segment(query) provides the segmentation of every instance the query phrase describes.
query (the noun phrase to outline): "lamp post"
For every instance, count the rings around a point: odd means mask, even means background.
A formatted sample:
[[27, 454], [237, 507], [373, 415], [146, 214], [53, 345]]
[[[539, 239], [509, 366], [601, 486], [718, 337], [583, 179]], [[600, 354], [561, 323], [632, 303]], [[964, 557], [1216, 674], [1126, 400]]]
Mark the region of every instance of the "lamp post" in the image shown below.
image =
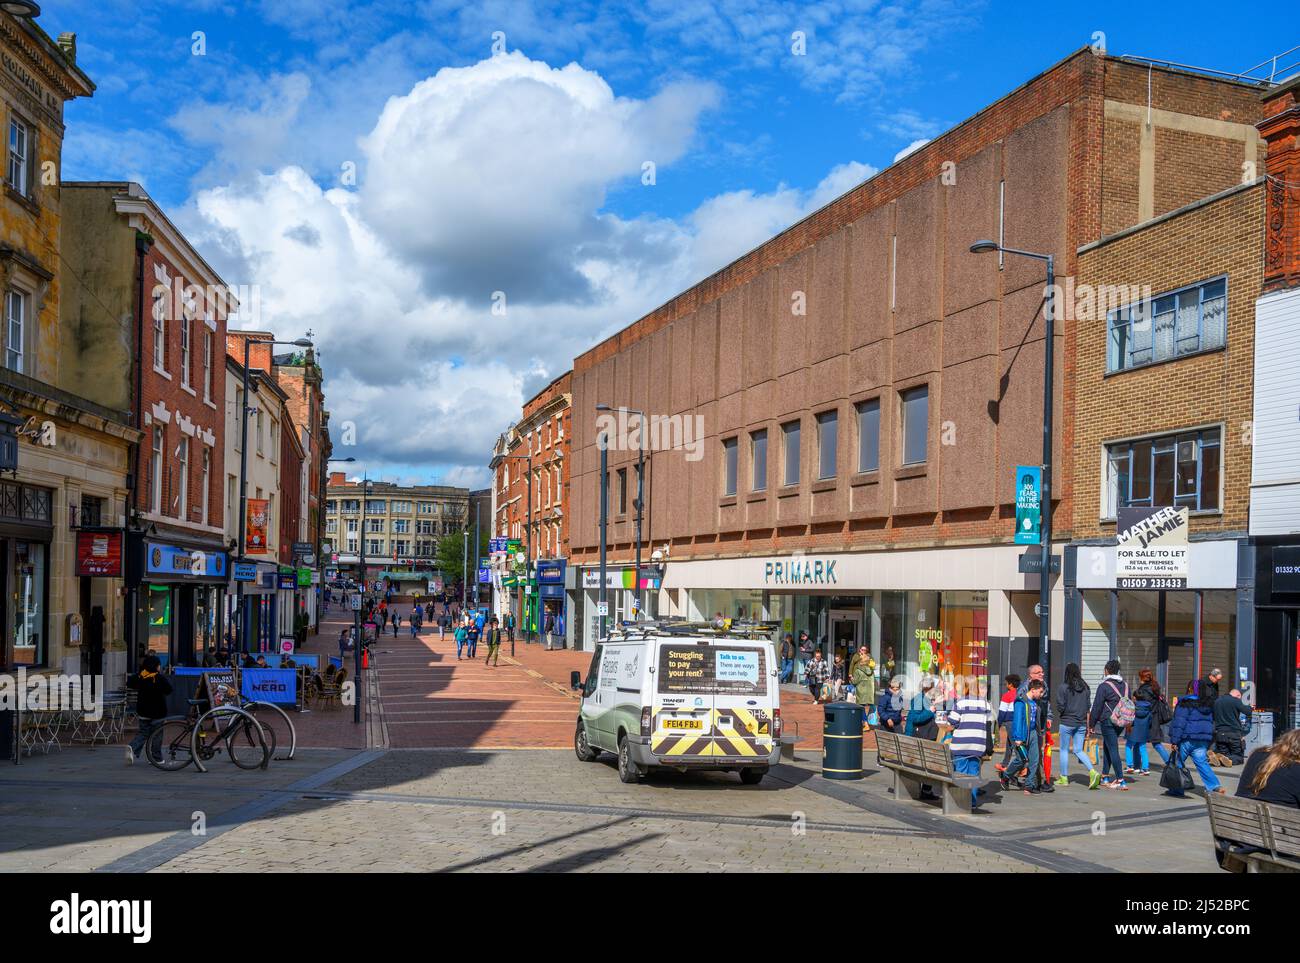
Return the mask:
[[[361, 680], [363, 640], [361, 624], [361, 610], [359, 606], [354, 612], [354, 628], [356, 635], [354, 651], [354, 680], [358, 690], [354, 702], [354, 723], [361, 723], [361, 701], [360, 684]], [[364, 557], [366, 500], [368, 493], [368, 471], [363, 475], [362, 490], [362, 500], [358, 553], [360, 576], [360, 586], [363, 599], [365, 591], [365, 580]], [[353, 463], [356, 459], [350, 456], [342, 459], [330, 459], [329, 462]]]
[[[636, 415], [639, 420], [637, 460], [637, 482], [634, 506], [636, 510], [634, 527], [635, 541], [634, 606], [635, 615], [638, 620], [642, 617], [641, 567], [642, 559], [642, 534], [644, 491], [644, 455], [645, 415], [643, 411], [628, 408], [624, 410], [631, 415]], [[607, 412], [612, 410], [608, 404], [596, 404], [596, 411]]]
[[[237, 535], [239, 539], [239, 561], [245, 561], [246, 542], [248, 417], [251, 412], [249, 401], [250, 376], [249, 371], [251, 346], [255, 344], [274, 345], [289, 345], [310, 349], [314, 344], [308, 339], [304, 338], [288, 341], [270, 339], [245, 338], [242, 375], [240, 475], [239, 525]], [[242, 581], [236, 581], [237, 643], [241, 652], [246, 651], [244, 597]]]
[[526, 577], [524, 610], [522, 614], [524, 619], [524, 628], [527, 635], [526, 644], [532, 643], [532, 621], [528, 618], [529, 608], [529, 602], [527, 596], [528, 576], [532, 566], [532, 518], [533, 498], [532, 494], [533, 464], [532, 433], [529, 432], [529, 448], [526, 455], [505, 455], [501, 457], [506, 460], [525, 460], [528, 465], [526, 487], [528, 504], [527, 509], [527, 524], [525, 544], [526, 554], [525, 577]]
[[1052, 509], [1051, 471], [1052, 457], [1054, 369], [1054, 322], [1055, 304], [1054, 255], [1024, 251], [1005, 247], [991, 240], [980, 240], [970, 247], [972, 253], [1000, 253], [1015, 255], [1046, 262], [1046, 291], [1044, 308], [1045, 330], [1045, 360], [1042, 435], [1042, 483], [1041, 560], [1039, 614], [1040, 656], [1046, 682], [1051, 686], [1050, 615]]

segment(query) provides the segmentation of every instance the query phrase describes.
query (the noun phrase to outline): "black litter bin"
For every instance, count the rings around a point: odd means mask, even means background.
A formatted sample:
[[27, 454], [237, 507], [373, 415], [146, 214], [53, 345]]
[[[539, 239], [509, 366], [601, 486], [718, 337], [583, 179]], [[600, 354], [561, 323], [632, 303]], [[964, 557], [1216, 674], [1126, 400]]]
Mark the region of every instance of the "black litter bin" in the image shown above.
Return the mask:
[[830, 779], [854, 780], [863, 778], [862, 762], [863, 706], [845, 702], [838, 702], [825, 705], [823, 737], [823, 776]]

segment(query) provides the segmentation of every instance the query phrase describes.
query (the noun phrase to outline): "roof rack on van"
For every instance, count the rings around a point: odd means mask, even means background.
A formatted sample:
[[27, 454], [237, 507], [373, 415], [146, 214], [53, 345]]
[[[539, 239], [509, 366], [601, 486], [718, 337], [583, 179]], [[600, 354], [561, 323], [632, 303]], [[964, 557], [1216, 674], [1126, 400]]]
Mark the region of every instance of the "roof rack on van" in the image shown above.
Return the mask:
[[727, 637], [745, 637], [766, 636], [781, 629], [782, 625], [779, 621], [760, 621], [744, 619], [734, 619], [688, 620], [680, 616], [674, 616], [650, 620], [632, 621], [623, 621], [612, 631], [626, 635], [634, 634], [653, 635], [713, 635]]

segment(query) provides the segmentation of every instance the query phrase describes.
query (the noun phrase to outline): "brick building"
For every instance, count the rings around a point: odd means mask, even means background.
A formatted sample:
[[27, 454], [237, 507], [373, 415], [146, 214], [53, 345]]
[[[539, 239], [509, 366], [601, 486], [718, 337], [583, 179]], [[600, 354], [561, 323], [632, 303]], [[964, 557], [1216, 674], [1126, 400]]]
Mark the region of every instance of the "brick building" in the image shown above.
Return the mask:
[[[1109, 56], [1085, 48], [575, 359], [571, 556], [587, 572], [598, 555], [598, 465], [596, 404], [641, 409], [650, 416], [646, 546], [666, 562], [656, 603], [661, 614], [764, 616], [809, 632], [836, 654], [865, 646], [899, 672], [999, 673], [1027, 663], [1037, 631], [1038, 576], [1020, 573], [1013, 539], [1015, 467], [1041, 462], [1043, 333], [1041, 262], [968, 250], [978, 238], [1055, 256], [1058, 280], [1077, 274], [1078, 248], [1239, 183], [1245, 162], [1262, 162], [1261, 105], [1251, 85]], [[1076, 474], [1075, 321], [1068, 313], [1057, 326], [1053, 504], [1061, 543], [1072, 537]], [[625, 566], [633, 555], [631, 514], [611, 513], [610, 558]], [[584, 591], [571, 623], [589, 646], [595, 621], [595, 591]], [[1059, 671], [1065, 630], [1062, 586], [1055, 580], [1050, 626]], [[610, 471], [626, 470], [636, 457], [635, 446], [616, 436]], [[627, 610], [628, 593], [614, 593], [611, 616]]]
[[[135, 614], [128, 622], [127, 639], [137, 656], [149, 650], [164, 659], [192, 664], [220, 636], [224, 594], [229, 575], [223, 501], [225, 376], [222, 367], [227, 315], [237, 307], [231, 290], [138, 183], [128, 182], [66, 182], [62, 185], [68, 265], [77, 282], [77, 301], [64, 312], [78, 335], [65, 341], [62, 362], [75, 370], [85, 390], [115, 406], [126, 399], [143, 439], [131, 456], [130, 528], [126, 549], [129, 599]], [[81, 344], [95, 345], [92, 353], [79, 350]]]
[[[495, 612], [512, 611], [523, 631], [541, 632], [546, 626], [546, 615], [563, 617], [560, 635], [567, 636], [576, 595], [576, 583], [568, 572], [572, 372], [565, 372], [523, 404], [521, 419], [499, 437], [489, 466], [493, 473], [492, 502], [492, 537], [517, 540], [527, 565], [520, 565], [516, 559], [500, 552], [494, 561]], [[540, 600], [540, 607], [527, 602], [530, 598]]]

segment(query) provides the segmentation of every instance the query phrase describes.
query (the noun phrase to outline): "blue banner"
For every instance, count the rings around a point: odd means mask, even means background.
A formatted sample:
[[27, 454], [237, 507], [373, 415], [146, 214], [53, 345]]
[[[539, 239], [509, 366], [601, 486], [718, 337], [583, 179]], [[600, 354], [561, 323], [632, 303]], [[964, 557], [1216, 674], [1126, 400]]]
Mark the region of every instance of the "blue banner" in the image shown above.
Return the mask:
[[205, 552], [195, 549], [187, 549], [161, 542], [145, 541], [145, 574], [152, 576], [183, 576], [206, 578], [226, 578], [227, 558], [224, 551]]
[[1016, 526], [1014, 544], [1036, 545], [1041, 543], [1042, 534], [1041, 523], [1041, 468], [1037, 466], [1017, 466], [1015, 473], [1015, 482]]
[[256, 580], [257, 576], [257, 567], [255, 563], [237, 563], [232, 564], [233, 576], [233, 580], [241, 582], [251, 582]]
[[241, 669], [241, 695], [247, 700], [283, 704], [292, 704], [296, 702], [297, 671], [293, 669], [258, 669]]

